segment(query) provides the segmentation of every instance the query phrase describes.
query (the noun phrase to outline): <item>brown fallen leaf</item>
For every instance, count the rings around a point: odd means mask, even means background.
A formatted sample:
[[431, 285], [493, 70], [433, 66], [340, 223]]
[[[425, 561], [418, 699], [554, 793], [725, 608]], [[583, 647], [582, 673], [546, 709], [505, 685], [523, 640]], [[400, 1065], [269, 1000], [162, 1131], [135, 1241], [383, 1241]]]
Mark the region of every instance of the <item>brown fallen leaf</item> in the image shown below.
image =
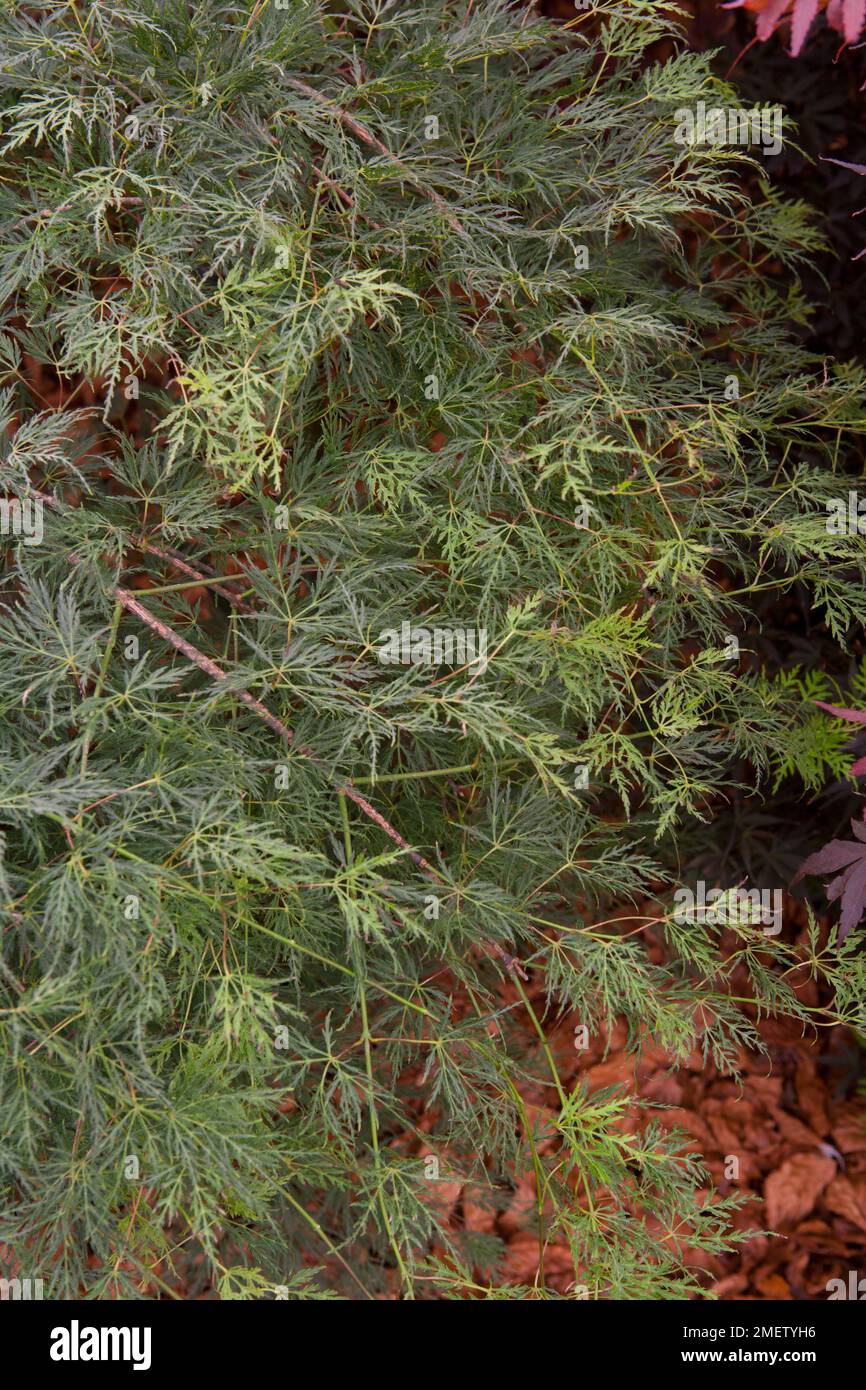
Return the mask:
[[781, 1101], [783, 1081], [781, 1076], [770, 1076], [753, 1072], [745, 1083], [747, 1098], [754, 1102], [760, 1099], [767, 1105], [779, 1105]]
[[507, 1210], [503, 1211], [499, 1218], [498, 1224], [503, 1236], [510, 1237], [521, 1231], [533, 1217], [533, 1213], [537, 1210], [537, 1200], [534, 1178], [530, 1175], [523, 1175], [515, 1184], [513, 1198]]
[[830, 1183], [824, 1195], [824, 1202], [830, 1210], [848, 1220], [866, 1232], [866, 1181], [860, 1179], [855, 1183], [840, 1174]]
[[833, 1159], [817, 1153], [795, 1154], [768, 1176], [765, 1182], [764, 1192], [768, 1225], [775, 1230], [780, 1226], [801, 1220], [813, 1210], [820, 1195], [836, 1175], [836, 1165]]
[[716, 1147], [712, 1133], [702, 1118], [695, 1112], [679, 1107], [674, 1107], [657, 1113], [657, 1120], [666, 1128], [676, 1128], [686, 1132], [700, 1145], [702, 1152], [711, 1151]]
[[480, 1205], [464, 1194], [463, 1209], [463, 1221], [465, 1230], [490, 1234], [494, 1232], [496, 1224], [496, 1212], [492, 1207]]
[[776, 1300], [791, 1300], [792, 1296], [791, 1291], [785, 1279], [778, 1272], [756, 1281], [756, 1287], [766, 1298]]
[[834, 1141], [843, 1154], [848, 1154], [861, 1151], [866, 1151], [866, 1128], [861, 1104], [856, 1107], [845, 1107], [833, 1125], [832, 1134]]
[[731, 1299], [736, 1295], [745, 1291], [748, 1286], [748, 1280], [744, 1273], [729, 1275], [711, 1285], [711, 1290], [720, 1299]]
[[[539, 1271], [539, 1247], [536, 1235], [529, 1232], [519, 1232], [508, 1243], [504, 1258], [504, 1266], [513, 1282], [531, 1284], [536, 1281]], [[544, 1251], [544, 1268], [545, 1282], [560, 1281], [565, 1278], [574, 1279], [573, 1265], [569, 1250], [566, 1246], [550, 1245]]]
[[[446, 1219], [453, 1213], [463, 1189], [463, 1181], [458, 1177], [450, 1177], [447, 1170], [448, 1158], [446, 1150], [435, 1151], [423, 1144], [419, 1149], [419, 1157], [423, 1159], [435, 1158], [437, 1162], [423, 1191], [423, 1198]], [[441, 1164], [442, 1175], [437, 1177], [435, 1173], [440, 1170]]]
[[772, 1114], [780, 1133], [788, 1143], [799, 1147], [811, 1149], [818, 1147], [820, 1138], [815, 1131], [798, 1119], [779, 1107], [771, 1107]]
[[826, 1089], [817, 1076], [817, 1069], [813, 1060], [809, 1058], [800, 1057], [797, 1062], [796, 1075], [796, 1088], [800, 1111], [804, 1118], [822, 1138], [826, 1136], [830, 1128], [830, 1122], [828, 1113]]
[[633, 1086], [635, 1071], [635, 1060], [626, 1053], [622, 1053], [615, 1057], [591, 1067], [583, 1074], [583, 1078], [588, 1084], [590, 1091], [613, 1085], [627, 1086], [631, 1090]]
[[743, 1146], [743, 1135], [731, 1122], [731, 1117], [728, 1112], [728, 1107], [719, 1102], [710, 1102], [704, 1105], [702, 1111], [702, 1117], [708, 1123], [715, 1138], [723, 1153], [738, 1154]]
[[676, 1107], [680, 1105], [683, 1099], [683, 1088], [677, 1078], [668, 1072], [658, 1071], [651, 1076], [642, 1088], [641, 1093], [644, 1098], [658, 1103]]

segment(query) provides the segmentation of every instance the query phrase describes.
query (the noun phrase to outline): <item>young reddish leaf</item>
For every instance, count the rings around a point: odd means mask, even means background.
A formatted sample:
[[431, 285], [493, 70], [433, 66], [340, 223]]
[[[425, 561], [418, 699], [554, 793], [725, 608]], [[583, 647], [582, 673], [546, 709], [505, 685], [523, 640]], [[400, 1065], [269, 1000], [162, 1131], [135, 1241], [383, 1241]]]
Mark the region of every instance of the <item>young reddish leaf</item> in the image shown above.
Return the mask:
[[800, 52], [818, 8], [818, 0], [795, 0], [792, 19], [791, 42], [791, 56], [797, 56]]
[[857, 710], [841, 707], [837, 707], [821, 701], [813, 701], [817, 706], [832, 714], [836, 717], [850, 721], [866, 724], [866, 711]]
[[856, 777], [866, 774], [866, 756], [860, 758], [853, 764], [849, 770], [849, 774]]
[[790, 0], [769, 0], [768, 4], [763, 8], [758, 16], [756, 27], [757, 39], [764, 41], [770, 37], [790, 5]]
[[866, 0], [843, 0], [844, 37], [847, 43], [851, 44], [855, 43], [861, 32], [866, 14]]

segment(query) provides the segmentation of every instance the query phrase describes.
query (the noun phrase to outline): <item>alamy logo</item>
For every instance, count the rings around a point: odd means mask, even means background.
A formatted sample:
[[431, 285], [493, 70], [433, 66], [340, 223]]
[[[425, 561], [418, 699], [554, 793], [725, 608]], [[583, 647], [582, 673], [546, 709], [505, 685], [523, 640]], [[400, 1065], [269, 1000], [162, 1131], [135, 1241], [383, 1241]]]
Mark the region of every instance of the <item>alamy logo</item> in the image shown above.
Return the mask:
[[862, 1301], [866, 1300], [866, 1277], [859, 1277], [858, 1271], [849, 1270], [847, 1283], [841, 1278], [834, 1278], [829, 1280], [826, 1285], [830, 1301], [839, 1300], [849, 1300]]
[[68, 1327], [55, 1327], [51, 1333], [50, 1357], [54, 1361], [132, 1361], [134, 1371], [150, 1369], [151, 1364], [151, 1327], [106, 1327], [80, 1326], [78, 1320], [73, 1319]]
[[828, 534], [841, 536], [848, 535], [866, 535], [866, 496], [859, 496], [855, 491], [849, 491], [847, 501], [840, 499], [827, 499], [826, 504], [828, 515], [826, 521], [826, 530]]
[[456, 627], [414, 627], [405, 620], [399, 630], [387, 629], [380, 633], [378, 654], [381, 664], [424, 665], [438, 666], [444, 664], [456, 666], [477, 665], [482, 673], [487, 667], [487, 629]]
[[28, 1277], [23, 1279], [17, 1278], [10, 1279], [0, 1278], [0, 1301], [13, 1300], [42, 1300], [44, 1296], [43, 1289], [43, 1280], [39, 1278], [32, 1279]]
[[694, 111], [689, 108], [678, 108], [673, 115], [678, 123], [673, 138], [681, 145], [702, 144], [761, 144], [768, 155], [778, 155], [782, 148], [782, 107], [742, 109], [738, 108], [708, 108], [702, 99]]
[[782, 889], [765, 890], [736, 888], [707, 890], [704, 881], [698, 880], [694, 891], [690, 888], [679, 888], [674, 895], [674, 921], [680, 924], [701, 922], [722, 925], [763, 925], [766, 929], [764, 934], [770, 936], [779, 935], [782, 923]]
[[13, 535], [21, 537], [25, 545], [36, 545], [41, 543], [43, 538], [43, 504], [40, 498], [23, 497], [25, 498], [0, 498], [0, 535]]

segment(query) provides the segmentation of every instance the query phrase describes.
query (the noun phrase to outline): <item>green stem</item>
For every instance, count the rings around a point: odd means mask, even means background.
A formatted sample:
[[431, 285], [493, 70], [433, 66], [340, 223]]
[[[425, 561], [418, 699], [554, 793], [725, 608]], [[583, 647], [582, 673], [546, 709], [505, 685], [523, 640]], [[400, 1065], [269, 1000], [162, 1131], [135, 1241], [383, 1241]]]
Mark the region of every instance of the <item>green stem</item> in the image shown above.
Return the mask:
[[474, 762], [455, 767], [414, 771], [409, 771], [366, 777], [351, 777], [352, 785], [363, 785], [405, 780], [449, 776], [476, 769], [477, 764]]
[[[120, 604], [116, 602], [113, 614], [107, 642], [100, 666], [93, 694], [93, 700], [98, 699], [102, 692], [115, 642], [123, 609]], [[79, 774], [82, 780], [86, 775], [92, 736], [97, 716], [94, 714], [88, 724], [84, 737]]]
[[[371, 1041], [365, 984], [359, 974], [358, 982], [363, 1044], [368, 1090], [368, 1105], [371, 1139], [377, 1183], [377, 1199], [384, 1225], [408, 1298], [414, 1300], [414, 1292], [410, 1275], [406, 1267], [398, 1244], [393, 1233], [385, 1199], [377, 1116], [375, 1101]], [[347, 867], [351, 864], [352, 855], [350, 831], [346, 798], [343, 792], [339, 795]]]

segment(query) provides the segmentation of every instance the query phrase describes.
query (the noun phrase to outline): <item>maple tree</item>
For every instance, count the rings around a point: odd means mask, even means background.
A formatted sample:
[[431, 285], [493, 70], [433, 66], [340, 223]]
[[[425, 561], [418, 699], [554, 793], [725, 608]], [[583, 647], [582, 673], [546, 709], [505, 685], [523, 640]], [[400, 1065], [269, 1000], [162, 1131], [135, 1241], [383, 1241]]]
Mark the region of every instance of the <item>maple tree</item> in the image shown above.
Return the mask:
[[[610, 909], [670, 897], [685, 838], [746, 785], [754, 796], [788, 778], [815, 788], [842, 752], [812, 703], [833, 693], [823, 675], [750, 663], [738, 644], [758, 592], [807, 593], [837, 644], [866, 616], [866, 563], [858, 537], [828, 534], [824, 516], [863, 422], [864, 373], [816, 359], [791, 331], [809, 318], [796, 273], [820, 242], [802, 207], [744, 183], [748, 152], [677, 141], [676, 109], [736, 97], [682, 41], [655, 0], [614, 0], [595, 27], [557, 26], [506, 3], [228, 5], [211, 0], [52, 2], [2, 11], [2, 485], [14, 501], [40, 503], [45, 536], [7, 535], [0, 606], [0, 914], [0, 1235], [62, 1297], [257, 1296], [329, 1297], [682, 1298], [705, 1288], [701, 1265], [743, 1240], [740, 1193], [714, 1190], [686, 1138], [621, 1089], [564, 1080], [545, 1031], [557, 1017], [601, 1046], [621, 1026], [629, 1046], [735, 1073], [745, 1051], [766, 1049], [757, 1019], [862, 1020], [866, 970], [856, 931], [829, 946], [814, 918], [795, 939], [677, 918], [666, 903], [635, 925]], [[535, 1192], [519, 1220], [537, 1267], [528, 1281], [505, 1278], [500, 1237], [447, 1219], [443, 1192], [458, 1182], [468, 1204], [505, 1209], [526, 1172]], [[430, 664], [430, 630], [484, 633], [484, 665]], [[427, 633], [426, 657], [383, 662], [382, 642], [405, 627]], [[571, 1266], [566, 1287], [548, 1280], [544, 1259], [554, 1243]], [[797, 990], [800, 972], [822, 981], [820, 1000]]]

